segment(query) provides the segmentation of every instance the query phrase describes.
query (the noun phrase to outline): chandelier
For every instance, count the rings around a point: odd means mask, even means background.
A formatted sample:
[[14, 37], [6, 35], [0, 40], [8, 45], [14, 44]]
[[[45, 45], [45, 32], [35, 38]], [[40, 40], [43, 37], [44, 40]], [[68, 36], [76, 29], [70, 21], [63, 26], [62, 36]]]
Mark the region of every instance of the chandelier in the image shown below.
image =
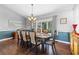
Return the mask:
[[31, 4], [32, 8], [32, 11], [31, 16], [28, 17], [28, 20], [33, 23], [36, 21], [36, 17], [34, 17], [33, 12], [33, 6], [35, 5]]

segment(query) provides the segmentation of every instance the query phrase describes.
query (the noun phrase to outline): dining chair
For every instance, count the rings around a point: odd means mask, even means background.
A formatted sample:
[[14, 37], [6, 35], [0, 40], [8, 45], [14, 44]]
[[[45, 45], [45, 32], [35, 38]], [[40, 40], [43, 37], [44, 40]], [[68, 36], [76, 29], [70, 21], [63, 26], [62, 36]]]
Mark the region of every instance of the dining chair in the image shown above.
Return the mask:
[[30, 32], [30, 34], [32, 46], [29, 50], [31, 51], [31, 50], [35, 48], [34, 52], [35, 50], [35, 53], [37, 53], [37, 46], [39, 46], [41, 42], [37, 40], [39, 39], [36, 39], [36, 33], [34, 32]]
[[30, 31], [26, 31], [26, 38], [29, 42], [31, 40], [30, 33]]
[[48, 30], [47, 29], [43, 29], [43, 33], [48, 34]]
[[30, 48], [31, 46], [31, 42], [30, 31], [26, 31], [26, 35], [27, 43], [27, 47]]
[[17, 39], [17, 44], [19, 44], [19, 46], [22, 38], [21, 37], [21, 31], [19, 30], [15, 31], [17, 32], [17, 37], [18, 41]]
[[21, 32], [23, 30], [17, 30], [18, 39], [17, 44], [18, 45], [23, 48], [24, 41], [23, 40]]
[[26, 37], [28, 36], [26, 36], [26, 32], [27, 31], [23, 30], [21, 32], [23, 43], [23, 47], [28, 47], [28, 41]]
[[[48, 38], [48, 41], [46, 41], [46, 44], [53, 46], [52, 47], [53, 54], [57, 55], [55, 54], [57, 54], [55, 42], [57, 41], [54, 41], [58, 38], [57, 37], [56, 31], [54, 31], [54, 35]], [[54, 40], [49, 40], [52, 39]]]

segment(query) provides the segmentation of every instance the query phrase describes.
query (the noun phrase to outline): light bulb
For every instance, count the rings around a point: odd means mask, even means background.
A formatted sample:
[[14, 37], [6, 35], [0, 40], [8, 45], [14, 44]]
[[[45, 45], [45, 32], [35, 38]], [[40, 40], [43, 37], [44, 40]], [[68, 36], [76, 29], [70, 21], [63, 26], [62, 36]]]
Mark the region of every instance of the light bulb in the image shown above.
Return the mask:
[[33, 20], [35, 21], [36, 20], [36, 16]]
[[31, 18], [29, 17], [28, 18], [31, 22]]
[[33, 16], [31, 16], [31, 19], [33, 19]]

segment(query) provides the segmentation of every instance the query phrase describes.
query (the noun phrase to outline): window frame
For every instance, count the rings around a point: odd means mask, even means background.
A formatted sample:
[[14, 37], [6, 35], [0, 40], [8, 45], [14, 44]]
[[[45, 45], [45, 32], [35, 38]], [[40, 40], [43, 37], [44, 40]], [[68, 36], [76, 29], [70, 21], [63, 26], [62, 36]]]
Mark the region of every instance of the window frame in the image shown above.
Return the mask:
[[[48, 29], [48, 22], [51, 22], [52, 20], [52, 18], [48, 19], [47, 19], [36, 21], [36, 33], [38, 28], [38, 25], [39, 21], [41, 23], [40, 27], [41, 25], [41, 34], [42, 32], [42, 23], [45, 22], [46, 22], [46, 29]], [[49, 33], [50, 33], [50, 32], [49, 31]]]

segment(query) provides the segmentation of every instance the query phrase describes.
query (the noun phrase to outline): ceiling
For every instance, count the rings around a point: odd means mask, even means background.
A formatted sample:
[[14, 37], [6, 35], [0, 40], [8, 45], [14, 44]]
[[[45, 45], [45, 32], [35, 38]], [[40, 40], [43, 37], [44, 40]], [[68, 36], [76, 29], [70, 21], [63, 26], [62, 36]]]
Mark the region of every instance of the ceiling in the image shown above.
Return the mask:
[[[49, 13], [58, 12], [71, 9], [73, 8], [73, 4], [34, 4], [33, 8], [33, 12], [34, 16], [44, 15]], [[8, 8], [13, 11], [14, 11], [19, 14], [26, 17], [26, 16], [30, 16], [32, 12], [32, 8], [31, 4], [4, 4], [4, 6]]]

